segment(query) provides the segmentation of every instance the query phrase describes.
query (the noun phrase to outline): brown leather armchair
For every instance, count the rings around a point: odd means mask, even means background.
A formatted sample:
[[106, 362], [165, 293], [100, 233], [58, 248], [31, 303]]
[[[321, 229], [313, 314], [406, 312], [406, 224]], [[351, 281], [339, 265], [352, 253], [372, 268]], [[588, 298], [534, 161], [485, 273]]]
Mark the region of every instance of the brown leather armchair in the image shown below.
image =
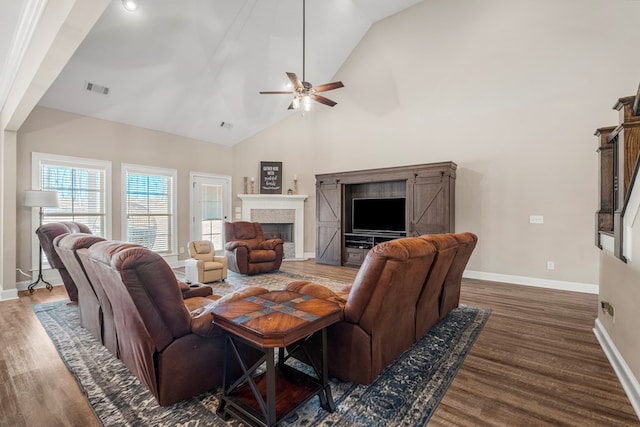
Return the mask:
[[78, 302], [78, 290], [74, 281], [67, 271], [65, 266], [54, 248], [53, 240], [58, 236], [67, 233], [84, 233], [91, 234], [90, 228], [84, 224], [76, 222], [57, 222], [55, 223], [49, 223], [41, 225], [35, 232], [38, 237], [42, 248], [47, 257], [49, 264], [54, 268], [58, 270], [70, 300], [73, 302]]
[[225, 249], [228, 262], [228, 268], [237, 273], [250, 275], [272, 271], [279, 269], [283, 258], [283, 239], [273, 239], [265, 240], [262, 228], [259, 223], [242, 221], [236, 222], [225, 222]]
[[[117, 331], [120, 358], [129, 369], [152, 393], [161, 406], [169, 405], [215, 388], [221, 384], [224, 361], [224, 334], [213, 322], [211, 310], [216, 301], [202, 297], [190, 298], [201, 302], [190, 305], [184, 300], [173, 271], [160, 255], [143, 247], [130, 247], [114, 253], [106, 241], [91, 246], [87, 253], [92, 268], [111, 302]], [[265, 293], [266, 289], [249, 287], [221, 299], [227, 300]], [[244, 352], [252, 353], [252, 349], [240, 348]]]
[[435, 247], [424, 239], [417, 237], [410, 237], [382, 243], [370, 250], [351, 287], [346, 289], [348, 294], [334, 293], [321, 285], [300, 281], [288, 284], [284, 289], [336, 301], [344, 307], [344, 320], [328, 327], [328, 351], [330, 374], [340, 379], [369, 385], [382, 370], [415, 342], [415, 327], [416, 305], [436, 253]]

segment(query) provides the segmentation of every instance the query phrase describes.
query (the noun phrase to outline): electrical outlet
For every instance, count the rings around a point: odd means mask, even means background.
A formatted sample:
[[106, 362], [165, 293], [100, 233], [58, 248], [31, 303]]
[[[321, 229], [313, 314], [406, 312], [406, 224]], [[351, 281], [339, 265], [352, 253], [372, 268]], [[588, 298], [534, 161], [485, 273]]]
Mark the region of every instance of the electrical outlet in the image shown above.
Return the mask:
[[553, 270], [555, 269], [555, 265], [554, 261], [547, 261], [547, 269], [549, 270]]
[[533, 224], [543, 224], [544, 222], [544, 216], [542, 215], [530, 215], [530, 223]]
[[184, 254], [185, 250], [185, 249], [184, 247], [180, 247], [179, 249], [179, 253], [182, 254]]

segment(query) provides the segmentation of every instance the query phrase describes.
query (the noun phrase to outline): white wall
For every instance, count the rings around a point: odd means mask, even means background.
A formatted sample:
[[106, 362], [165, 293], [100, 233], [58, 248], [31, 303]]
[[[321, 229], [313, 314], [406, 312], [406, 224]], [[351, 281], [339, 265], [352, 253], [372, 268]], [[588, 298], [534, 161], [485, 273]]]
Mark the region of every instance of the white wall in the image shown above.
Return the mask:
[[[456, 230], [477, 232], [480, 241], [468, 267], [475, 271], [590, 284], [598, 283], [598, 252], [593, 243], [594, 214], [597, 203], [597, 139], [592, 135], [597, 127], [618, 123], [616, 113], [610, 108], [619, 97], [635, 94], [640, 76], [640, 55], [634, 54], [640, 34], [640, 2], [617, 0], [428, 0], [374, 25], [336, 76], [346, 87], [326, 94], [339, 103], [332, 109], [319, 105], [304, 117], [296, 113], [282, 123], [260, 133], [234, 147], [234, 173], [238, 193], [241, 177], [254, 174], [260, 160], [283, 160], [285, 175], [298, 173], [302, 192], [310, 195], [306, 217], [306, 251], [314, 250], [315, 174], [320, 173], [454, 160], [459, 166], [456, 193]], [[528, 224], [531, 214], [544, 215], [543, 225]], [[555, 271], [546, 270], [547, 260], [555, 261]], [[313, 70], [307, 70], [309, 81], [318, 84], [313, 78]]]

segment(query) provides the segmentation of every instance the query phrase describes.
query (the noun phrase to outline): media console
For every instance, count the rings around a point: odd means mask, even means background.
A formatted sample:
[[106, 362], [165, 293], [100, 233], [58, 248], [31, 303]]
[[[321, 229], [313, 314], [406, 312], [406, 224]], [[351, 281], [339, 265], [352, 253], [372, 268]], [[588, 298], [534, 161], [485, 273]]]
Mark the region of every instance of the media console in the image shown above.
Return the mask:
[[386, 233], [382, 234], [378, 233], [358, 232], [352, 233], [344, 233], [344, 240], [345, 254], [344, 265], [358, 266], [362, 264], [367, 253], [372, 247], [380, 243], [391, 240], [403, 237], [406, 237], [406, 233], [396, 234]]
[[375, 245], [384, 241], [407, 236], [454, 232], [456, 163], [451, 162], [438, 163], [316, 175], [316, 262], [324, 264], [360, 266], [367, 252]]

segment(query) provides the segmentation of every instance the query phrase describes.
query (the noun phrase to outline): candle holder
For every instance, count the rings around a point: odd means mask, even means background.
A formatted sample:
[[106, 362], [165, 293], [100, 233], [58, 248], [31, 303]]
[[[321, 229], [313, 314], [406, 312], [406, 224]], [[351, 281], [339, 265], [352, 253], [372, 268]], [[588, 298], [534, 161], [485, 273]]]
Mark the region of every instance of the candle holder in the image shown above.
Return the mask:
[[255, 183], [252, 179], [251, 184], [251, 194], [255, 194]]
[[245, 176], [243, 179], [244, 180], [243, 189], [243, 194], [247, 194], [248, 192], [248, 177]]
[[298, 193], [298, 186], [297, 182], [298, 182], [297, 178], [293, 180], [293, 194], [297, 195]]

